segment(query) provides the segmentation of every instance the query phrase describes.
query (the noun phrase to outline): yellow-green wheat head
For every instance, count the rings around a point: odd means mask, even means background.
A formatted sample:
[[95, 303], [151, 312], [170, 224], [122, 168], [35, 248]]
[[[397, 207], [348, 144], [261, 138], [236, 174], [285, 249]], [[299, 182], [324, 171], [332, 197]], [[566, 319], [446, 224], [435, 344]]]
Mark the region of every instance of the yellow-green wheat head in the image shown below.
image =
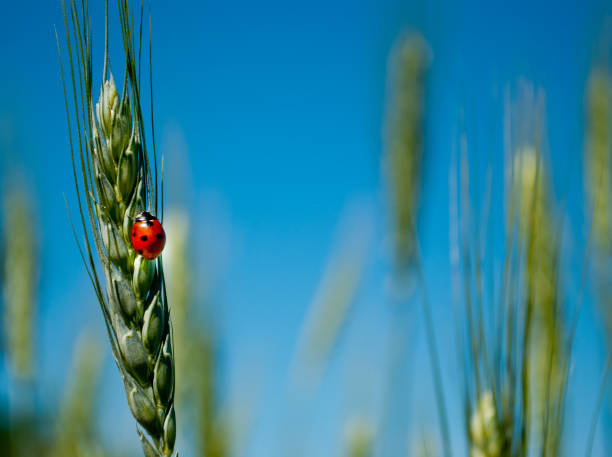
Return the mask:
[[[517, 116], [529, 119], [525, 129], [515, 137], [516, 143], [512, 166], [513, 184], [510, 197], [516, 204], [514, 217], [518, 230], [518, 247], [523, 266], [520, 272], [524, 289], [521, 297], [524, 316], [523, 341], [523, 357], [526, 369], [523, 388], [525, 398], [530, 400], [524, 413], [527, 417], [527, 424], [533, 425], [537, 443], [543, 455], [557, 455], [562, 445], [562, 434], [564, 403], [564, 391], [567, 379], [568, 354], [565, 345], [566, 337], [565, 310], [559, 294], [560, 246], [563, 228], [557, 217], [549, 179], [551, 174], [543, 155], [545, 140], [543, 97], [539, 97], [538, 102], [527, 100], [527, 106], [517, 110]], [[534, 415], [534, 421], [528, 416]]]
[[386, 120], [384, 172], [388, 180], [392, 215], [392, 237], [396, 268], [403, 270], [412, 263], [415, 248], [414, 227], [421, 184], [421, 173], [423, 158], [423, 123], [425, 75], [429, 60], [429, 51], [423, 38], [416, 33], [399, 38], [391, 55], [389, 73], [389, 91]]
[[[152, 155], [147, 151], [145, 121], [142, 108], [144, 90], [141, 85], [142, 9], [133, 11], [131, 1], [119, 0], [117, 6], [123, 50], [123, 81], [117, 88], [111, 69], [108, 42], [113, 36], [109, 30], [107, 1], [106, 38], [100, 90], [94, 89], [92, 25], [87, 2], [78, 4], [71, 0], [67, 6], [63, 3], [69, 64], [68, 79], [62, 74], [62, 80], [71, 82], [71, 87], [65, 86], [68, 123], [71, 128], [70, 140], [80, 217], [85, 239], [82, 255], [101, 307], [115, 359], [121, 375], [130, 409], [139, 426], [138, 431], [145, 455], [149, 457], [169, 456], [173, 454], [176, 431], [174, 404], [174, 364], [172, 332], [161, 258], [146, 260], [133, 250], [130, 243], [130, 231], [135, 215], [145, 209], [156, 214], [162, 207], [162, 199], [158, 197], [158, 178], [153, 126], [151, 121]], [[140, 17], [140, 23], [134, 23], [133, 17]]]

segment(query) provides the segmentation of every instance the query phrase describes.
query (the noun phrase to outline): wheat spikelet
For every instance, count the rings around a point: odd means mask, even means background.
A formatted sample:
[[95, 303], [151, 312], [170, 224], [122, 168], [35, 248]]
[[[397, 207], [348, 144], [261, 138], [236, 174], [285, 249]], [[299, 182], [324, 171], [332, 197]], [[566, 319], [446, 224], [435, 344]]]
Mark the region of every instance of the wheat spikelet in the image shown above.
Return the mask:
[[371, 423], [362, 418], [356, 417], [349, 420], [345, 427], [345, 445], [346, 449], [345, 453], [346, 457], [370, 457], [372, 454], [374, 436], [374, 432]]
[[[126, 62], [121, 96], [117, 91], [110, 67], [108, 51], [108, 1], [107, 6], [107, 37], [102, 85], [98, 101], [94, 104], [92, 69], [92, 36], [87, 2], [82, 3], [80, 8], [71, 0], [68, 9], [63, 3], [75, 116], [68, 115], [69, 126], [72, 119], [77, 129], [76, 139], [70, 136], [76, 187], [82, 223], [86, 241], [84, 259], [104, 316], [114, 356], [122, 378], [130, 409], [141, 428], [148, 433], [150, 440], [138, 429], [144, 452], [147, 457], [169, 456], [173, 454], [176, 431], [174, 404], [174, 364], [172, 334], [161, 258], [150, 261], [138, 255], [130, 246], [130, 231], [135, 214], [145, 210], [155, 212], [159, 207], [157, 192], [157, 166], [154, 152], [151, 161], [155, 167], [152, 171], [145, 143], [140, 84], [140, 40], [136, 46], [135, 24], [131, 22], [133, 13], [127, 0], [118, 0], [118, 10]], [[102, 266], [105, 280], [98, 276], [94, 250]], [[69, 113], [68, 91], [65, 90], [67, 109]], [[73, 152], [78, 146], [78, 156]]]
[[500, 457], [505, 454], [508, 450], [504, 429], [499, 421], [493, 396], [490, 391], [485, 391], [477, 400], [476, 407], [471, 418], [469, 427], [470, 437], [470, 457]]

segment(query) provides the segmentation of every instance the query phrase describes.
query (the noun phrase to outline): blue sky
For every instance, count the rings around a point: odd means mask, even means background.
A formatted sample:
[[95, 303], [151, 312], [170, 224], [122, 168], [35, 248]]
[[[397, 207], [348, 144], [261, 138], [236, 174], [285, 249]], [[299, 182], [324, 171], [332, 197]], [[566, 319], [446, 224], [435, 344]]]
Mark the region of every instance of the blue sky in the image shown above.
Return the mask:
[[[427, 82], [426, 131], [426, 164], [420, 226], [425, 271], [443, 355], [447, 395], [455, 396], [450, 307], [450, 272], [448, 257], [448, 169], [463, 110], [470, 139], [472, 176], [482, 184], [488, 163], [501, 175], [503, 90], [523, 77], [545, 90], [549, 145], [555, 190], [568, 195], [570, 246], [568, 270], [576, 274], [584, 231], [581, 159], [585, 82], [611, 6], [601, 2], [488, 2], [464, 1], [400, 2], [385, 1], [242, 2], [152, 2], [155, 110], [158, 139], [168, 163], [168, 207], [180, 204], [192, 215], [194, 256], [216, 274], [213, 293], [223, 337], [226, 374], [231, 390], [244, 390], [243, 379], [255, 378], [261, 387], [249, 456], [267, 457], [280, 431], [284, 412], [276, 392], [283, 388], [296, 337], [329, 255], [339, 238], [338, 223], [351, 216], [354, 206], [363, 208], [373, 227], [369, 248], [370, 260], [347, 328], [312, 409], [314, 420], [307, 449], [316, 455], [329, 455], [340, 446], [345, 416], [375, 412], [381, 374], [360, 386], [355, 380], [382, 370], [390, 316], [385, 284], [388, 264], [385, 239], [386, 217], [380, 166], [387, 57], [395, 38], [406, 28], [419, 30], [428, 42], [433, 56]], [[29, 178], [38, 203], [40, 235], [43, 240], [39, 332], [41, 399], [58, 398], [73, 343], [80, 329], [90, 325], [103, 337], [99, 312], [76, 251], [64, 205], [64, 197], [75, 207], [59, 70], [53, 25], [63, 34], [59, 2], [40, 1], [33, 4], [4, 3], [0, 20], [0, 144], [2, 172], [20, 168]], [[572, 414], [579, 431], [590, 415], [604, 355], [595, 316], [588, 301], [578, 328]], [[415, 371], [407, 397], [412, 418], [435, 426], [429, 377], [418, 317], [414, 312]], [[124, 402], [111, 401], [113, 411], [121, 411], [122, 447], [137, 443]], [[102, 396], [122, 399], [118, 377], [109, 359]], [[103, 17], [93, 8], [94, 41], [101, 55]], [[458, 403], [450, 405], [455, 443], [460, 447]], [[118, 426], [103, 418], [105, 434]], [[571, 442], [582, 450], [584, 432]], [[568, 297], [575, 297], [577, 285], [568, 284]], [[568, 171], [573, 178], [568, 190], [564, 185]], [[102, 417], [109, 418], [111, 408], [103, 408]], [[501, 203], [492, 210], [501, 216]]]

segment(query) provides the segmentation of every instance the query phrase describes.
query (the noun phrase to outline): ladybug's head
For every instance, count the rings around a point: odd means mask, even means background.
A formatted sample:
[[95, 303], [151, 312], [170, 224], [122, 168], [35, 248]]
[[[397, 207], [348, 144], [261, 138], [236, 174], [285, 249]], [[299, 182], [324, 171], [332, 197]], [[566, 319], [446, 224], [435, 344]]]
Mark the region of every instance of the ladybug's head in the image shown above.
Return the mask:
[[143, 222], [157, 220], [157, 218], [147, 211], [144, 211], [139, 213], [134, 217], [135, 222]]

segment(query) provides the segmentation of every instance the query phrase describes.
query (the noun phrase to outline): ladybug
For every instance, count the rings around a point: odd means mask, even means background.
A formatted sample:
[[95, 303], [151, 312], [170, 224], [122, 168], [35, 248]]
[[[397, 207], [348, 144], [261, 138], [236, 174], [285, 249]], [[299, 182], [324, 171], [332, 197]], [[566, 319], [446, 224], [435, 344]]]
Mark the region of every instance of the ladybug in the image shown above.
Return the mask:
[[136, 215], [134, 223], [131, 230], [131, 244], [136, 252], [147, 260], [152, 260], [160, 255], [165, 245], [166, 237], [163, 227], [157, 218], [147, 211], [143, 211]]

